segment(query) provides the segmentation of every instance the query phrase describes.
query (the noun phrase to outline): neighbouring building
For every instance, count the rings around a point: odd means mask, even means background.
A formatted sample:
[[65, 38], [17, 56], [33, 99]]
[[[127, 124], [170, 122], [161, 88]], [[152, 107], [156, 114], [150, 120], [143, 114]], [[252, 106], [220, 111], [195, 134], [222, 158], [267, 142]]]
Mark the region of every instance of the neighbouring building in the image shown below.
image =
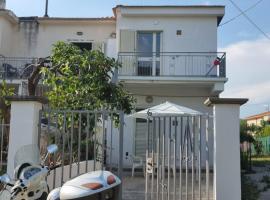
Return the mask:
[[248, 125], [250, 126], [252, 125], [261, 126], [261, 122], [264, 121], [267, 123], [270, 123], [270, 112], [268, 111], [269, 112], [265, 112], [258, 114], [247, 117], [244, 119], [246, 120]]
[[[225, 6], [128, 6], [120, 5], [113, 8], [114, 17], [96, 18], [69, 18], [47, 17], [17, 17], [11, 10], [0, 9], [0, 78], [17, 87], [18, 94], [24, 94], [23, 87], [26, 81], [26, 76], [21, 73], [26, 65], [35, 61], [36, 57], [45, 57], [49, 55], [53, 44], [59, 40], [73, 43], [83, 48], [102, 50], [107, 56], [117, 58], [123, 65], [118, 72], [118, 80], [123, 83], [126, 89], [136, 97], [137, 101], [136, 108], [140, 110], [168, 101], [194, 109], [204, 113], [212, 114], [212, 108], [204, 105], [204, 101], [209, 97], [218, 96], [224, 89], [224, 85], [227, 81], [226, 74], [226, 54], [217, 50], [217, 28], [225, 13]], [[127, 117], [125, 122], [124, 137], [125, 144], [124, 148], [125, 166], [131, 165], [129, 155], [143, 156], [145, 144], [146, 121], [142, 120], [137, 120]]]

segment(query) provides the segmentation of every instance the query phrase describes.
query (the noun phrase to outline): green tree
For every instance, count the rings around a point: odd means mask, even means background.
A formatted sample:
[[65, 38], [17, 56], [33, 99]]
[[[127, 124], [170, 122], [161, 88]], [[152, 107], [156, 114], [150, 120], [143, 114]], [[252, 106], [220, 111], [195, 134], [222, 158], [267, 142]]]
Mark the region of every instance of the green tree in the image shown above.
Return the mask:
[[13, 96], [14, 94], [14, 88], [10, 87], [9, 88], [4, 80], [3, 81], [0, 85], [0, 123], [9, 124], [10, 120], [10, 102], [4, 98], [7, 96]]
[[254, 143], [254, 148], [256, 152], [257, 156], [259, 156], [263, 154], [263, 145], [261, 141], [257, 140], [255, 140]]
[[[4, 149], [6, 152], [7, 150], [9, 139], [9, 126], [8, 126], [10, 123], [10, 111], [11, 105], [9, 101], [4, 98], [7, 96], [13, 96], [14, 94], [14, 88], [10, 87], [9, 88], [4, 80], [3, 81], [0, 85], [0, 125], [1, 123], [3, 127], [0, 126], [2, 134], [3, 141], [1, 141]], [[5, 157], [2, 159], [6, 159]]]
[[[240, 143], [248, 142], [250, 144], [254, 143], [255, 141], [252, 135], [251, 134], [254, 127], [249, 127], [246, 121], [247, 120], [241, 120], [240, 123]], [[249, 145], [249, 149], [246, 151], [245, 152], [242, 148], [241, 151], [241, 168], [245, 170], [251, 170], [251, 149]]]
[[261, 124], [257, 130], [256, 136], [257, 135], [259, 137], [265, 137], [270, 136], [270, 128], [269, 123], [263, 120], [262, 122], [261, 120]]
[[268, 125], [267, 125], [263, 128], [263, 132], [261, 134], [262, 137], [265, 137], [270, 136], [270, 126]]
[[[43, 75], [44, 84], [50, 89], [46, 94], [49, 100], [49, 105], [51, 109], [71, 110], [98, 110], [102, 109], [109, 110], [122, 110], [127, 114], [132, 111], [135, 100], [132, 95], [129, 94], [120, 83], [115, 82], [113, 78], [114, 70], [122, 66], [115, 59], [107, 57], [100, 51], [89, 51], [80, 49], [74, 45], [62, 42], [59, 42], [54, 45], [50, 59], [51, 63], [49, 67], [42, 67], [40, 68]], [[89, 160], [94, 152], [92, 143], [93, 141], [86, 138], [84, 133], [80, 140], [81, 150], [80, 158], [78, 157], [74, 160], [85, 160], [86, 144], [89, 144]], [[59, 130], [63, 129], [63, 119], [66, 119], [66, 141], [71, 141], [69, 132], [71, 125], [71, 116], [58, 114], [56, 123]], [[81, 130], [86, 130], [87, 122], [85, 114], [81, 119]], [[95, 123], [95, 118], [90, 118], [90, 132], [94, 131]], [[73, 136], [74, 138], [78, 138], [79, 130], [75, 126]], [[73, 140], [72, 147], [78, 149], [79, 142]], [[119, 115], [114, 115], [114, 122], [118, 123]], [[79, 116], [74, 114], [74, 123], [78, 120]], [[76, 149], [73, 154], [79, 156]], [[65, 149], [68, 149], [68, 142]], [[65, 160], [63, 157], [62, 159], [63, 163]]]
[[113, 58], [108, 58], [100, 51], [93, 51], [81, 50], [77, 47], [75, 45], [62, 42], [59, 42], [54, 45], [50, 59], [51, 61], [51, 67], [42, 67], [42, 71], [44, 78], [44, 84], [49, 86], [50, 90], [47, 94], [51, 108], [80, 110], [85, 109], [91, 110], [98, 109], [109, 109], [113, 110], [115, 109], [122, 110], [126, 113], [130, 113], [133, 108], [134, 99], [124, 88], [120, 83], [115, 83], [112, 78], [115, 69], [117, 69], [122, 66]]
[[247, 120], [241, 120], [240, 123], [240, 141], [241, 143], [247, 141], [245, 142], [253, 143], [254, 141], [254, 139], [252, 135], [251, 134], [255, 128], [254, 126], [248, 126], [247, 122], [245, 121]]

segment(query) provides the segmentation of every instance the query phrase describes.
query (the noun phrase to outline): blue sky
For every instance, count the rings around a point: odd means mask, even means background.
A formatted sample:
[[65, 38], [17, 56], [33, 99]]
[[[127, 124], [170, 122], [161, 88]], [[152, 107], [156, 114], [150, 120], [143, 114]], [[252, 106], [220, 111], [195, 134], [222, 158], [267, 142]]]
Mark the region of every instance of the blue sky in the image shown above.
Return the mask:
[[[229, 81], [226, 85], [225, 93], [221, 96], [228, 97], [248, 97], [250, 100], [248, 104], [242, 107], [241, 112], [242, 117], [267, 110], [265, 105], [270, 104], [270, 43], [270, 42], [242, 16], [223, 26], [218, 28], [218, 49], [227, 51], [227, 73]], [[239, 11], [227, 0], [138, 0], [49, 0], [49, 16], [54, 17], [97, 17], [112, 16], [112, 7], [118, 4], [131, 5], [189, 5], [193, 4], [220, 5], [226, 5], [226, 14], [223, 20], [225, 22], [239, 14]], [[12, 10], [17, 16], [43, 16], [44, 12], [45, 0], [6, 0], [8, 9]], [[262, 0], [258, 5], [246, 13], [264, 32], [270, 36], [270, 11], [269, 13], [270, 4], [270, 0]], [[258, 0], [234, 0], [242, 10], [244, 10], [255, 4]]]

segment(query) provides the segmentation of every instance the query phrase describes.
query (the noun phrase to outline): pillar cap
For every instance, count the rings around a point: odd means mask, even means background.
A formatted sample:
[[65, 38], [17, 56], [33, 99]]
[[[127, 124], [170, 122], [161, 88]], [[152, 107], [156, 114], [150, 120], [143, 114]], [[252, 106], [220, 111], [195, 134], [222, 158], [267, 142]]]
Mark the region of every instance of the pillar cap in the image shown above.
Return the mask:
[[21, 95], [23, 96], [6, 96], [5, 99], [9, 101], [30, 101], [39, 102], [43, 104], [47, 104], [48, 103], [48, 99], [44, 97], [40, 96], [25, 96]]
[[224, 98], [214, 97], [210, 97], [203, 103], [207, 106], [210, 106], [218, 104], [230, 104], [241, 105], [245, 104], [248, 100], [247, 98]]

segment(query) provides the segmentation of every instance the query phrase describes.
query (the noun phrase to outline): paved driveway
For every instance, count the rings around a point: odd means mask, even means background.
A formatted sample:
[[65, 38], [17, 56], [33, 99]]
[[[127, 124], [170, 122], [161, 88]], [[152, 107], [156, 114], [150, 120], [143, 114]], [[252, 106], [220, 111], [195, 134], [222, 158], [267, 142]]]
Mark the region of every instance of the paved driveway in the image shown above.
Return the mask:
[[[137, 174], [135, 177], [131, 177], [130, 174], [126, 174], [125, 178], [123, 180], [123, 200], [159, 200], [157, 199], [164, 200], [168, 200], [166, 196], [167, 196], [167, 192], [165, 187], [162, 199], [162, 193], [160, 192], [158, 196], [156, 190], [157, 192], [156, 177], [154, 180], [155, 183], [153, 187], [154, 188], [154, 192], [152, 198], [150, 193], [148, 193], [148, 198], [145, 198], [145, 178], [141, 175], [143, 174]], [[205, 177], [203, 175], [202, 177], [201, 190], [202, 200], [208, 200], [206, 197]], [[199, 199], [199, 197], [198, 182], [194, 180], [194, 200]], [[191, 199], [192, 195], [191, 184], [191, 175], [189, 175], [188, 184], [188, 199]], [[180, 178], [176, 179], [176, 199], [180, 199], [179, 196], [180, 192], [179, 179]], [[169, 199], [174, 200], [173, 195], [174, 197], [173, 187], [174, 189], [173, 181], [172, 182], [173, 178], [171, 180], [170, 188], [171, 194]], [[212, 185], [212, 181], [210, 181], [209, 194], [209, 200], [213, 199]], [[185, 181], [183, 177], [182, 182], [183, 182], [182, 189], [182, 195], [183, 199], [186, 195], [185, 188]], [[149, 185], [149, 189], [147, 190], [151, 191], [151, 185]], [[167, 183], [167, 179], [165, 179], [165, 183]], [[161, 186], [160, 185], [160, 189], [161, 191]]]

